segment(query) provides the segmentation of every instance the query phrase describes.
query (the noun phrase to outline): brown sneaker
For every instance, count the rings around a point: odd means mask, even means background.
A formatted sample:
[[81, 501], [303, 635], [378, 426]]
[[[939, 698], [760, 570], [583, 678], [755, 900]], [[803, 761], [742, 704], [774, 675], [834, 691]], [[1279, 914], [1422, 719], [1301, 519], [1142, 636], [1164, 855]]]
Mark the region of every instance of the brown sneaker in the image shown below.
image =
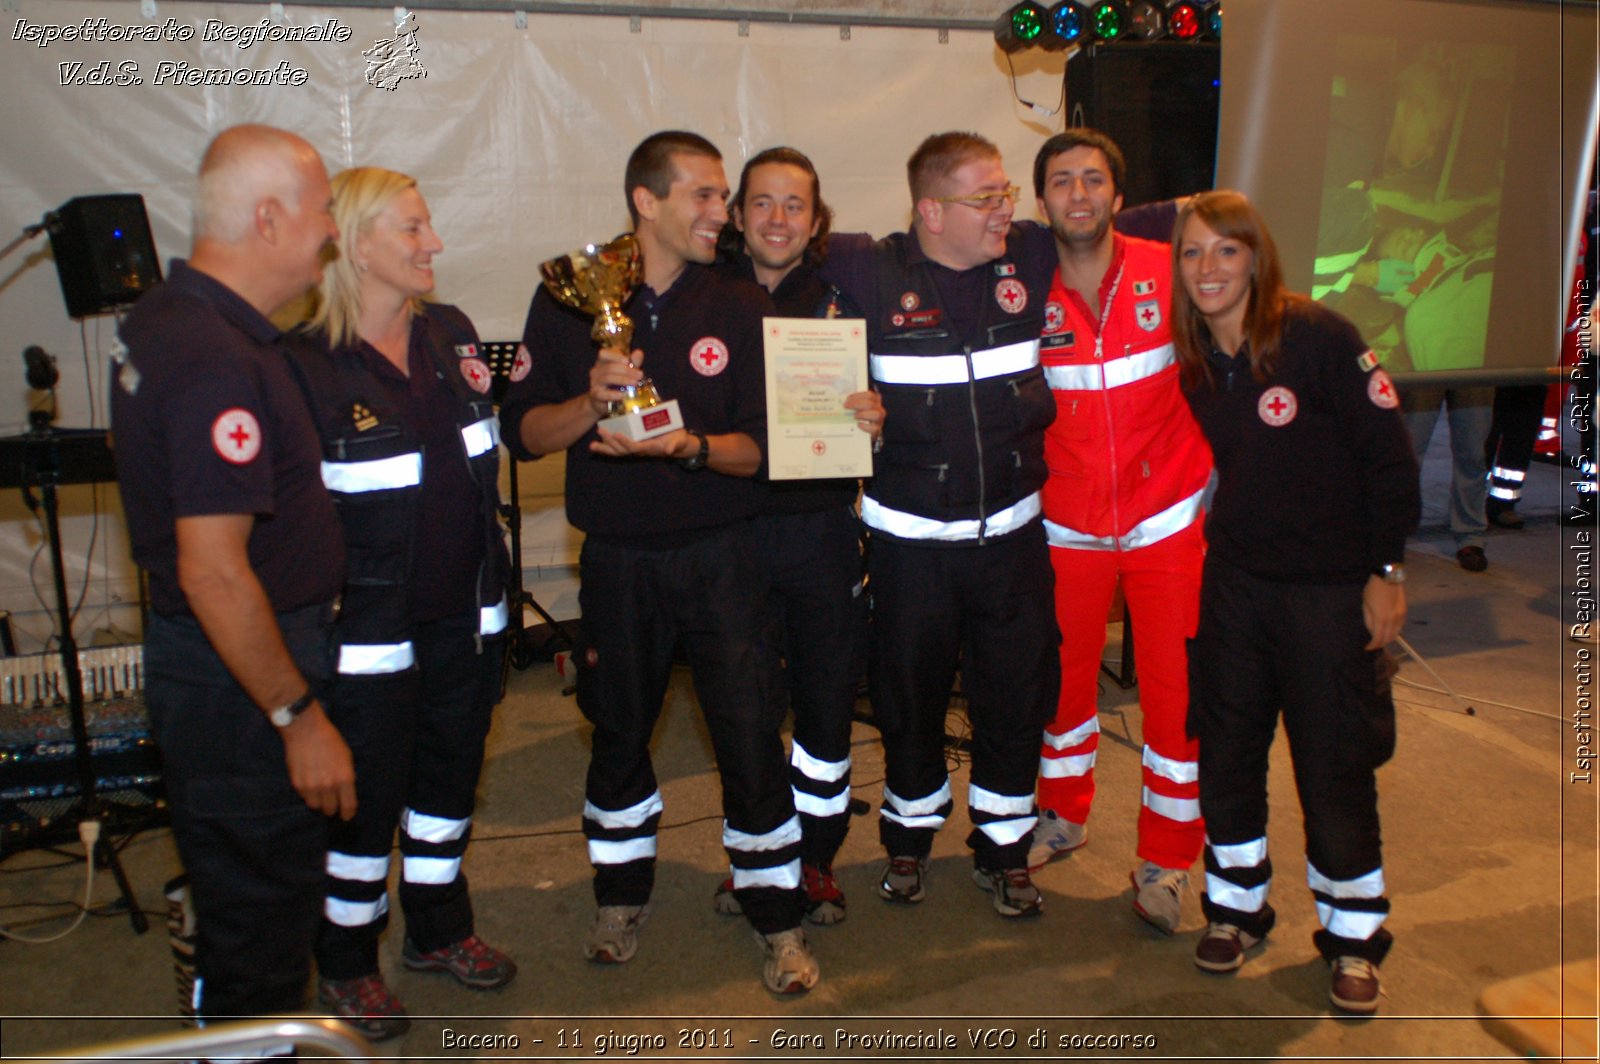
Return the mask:
[[1355, 1014], [1370, 1015], [1378, 1010], [1381, 987], [1377, 967], [1366, 959], [1352, 956], [1339, 956], [1331, 962], [1330, 1000], [1338, 1009]]
[[1244, 931], [1232, 924], [1212, 922], [1196, 947], [1194, 962], [1201, 970], [1213, 973], [1226, 973], [1234, 971], [1242, 966], [1244, 952], [1261, 942], [1262, 938]]

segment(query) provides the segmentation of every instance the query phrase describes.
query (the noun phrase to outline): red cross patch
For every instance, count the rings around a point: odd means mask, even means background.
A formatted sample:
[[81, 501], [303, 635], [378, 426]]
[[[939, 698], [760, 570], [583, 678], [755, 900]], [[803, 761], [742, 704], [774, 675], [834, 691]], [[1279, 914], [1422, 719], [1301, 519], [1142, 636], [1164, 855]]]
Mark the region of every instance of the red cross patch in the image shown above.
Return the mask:
[[827, 446], [824, 440], [815, 440], [811, 446], [811, 449], [814, 455], [821, 456], [826, 454]]
[[527, 377], [531, 369], [532, 362], [531, 355], [525, 345], [519, 343], [508, 377], [511, 382], [517, 382]]
[[1049, 301], [1045, 307], [1044, 328], [1044, 333], [1054, 333], [1061, 329], [1065, 320], [1065, 314], [1063, 306], [1059, 302]]
[[213, 446], [218, 455], [226, 461], [238, 465], [247, 464], [255, 459], [260, 452], [262, 441], [259, 423], [253, 414], [241, 408], [232, 408], [219, 415], [212, 426], [211, 435]]
[[481, 360], [464, 356], [458, 364], [462, 375], [472, 389], [481, 394], [487, 394], [491, 386], [491, 373], [487, 365]]
[[695, 371], [705, 376], [717, 376], [727, 367], [729, 360], [729, 351], [723, 341], [714, 336], [701, 338], [691, 346], [689, 357], [690, 364]]
[[1160, 305], [1158, 300], [1144, 300], [1135, 304], [1135, 315], [1136, 321], [1140, 328], [1148, 332], [1153, 332], [1161, 325], [1162, 317]]
[[900, 305], [904, 311], [915, 311], [920, 305], [920, 300], [918, 294], [912, 291], [907, 291], [900, 297]]
[[1281, 427], [1290, 423], [1297, 414], [1298, 404], [1294, 393], [1284, 386], [1274, 386], [1263, 393], [1258, 402], [1258, 414], [1267, 425], [1274, 427]]
[[890, 321], [893, 326], [900, 327], [904, 325], [906, 319], [903, 314], [896, 313], [891, 316]]
[[1025, 309], [1027, 302], [1027, 290], [1022, 283], [1010, 277], [1006, 277], [997, 283], [995, 291], [996, 300], [1006, 312], [1014, 315], [1020, 313]]
[[1386, 409], [1395, 409], [1398, 405], [1398, 398], [1396, 390], [1388, 374], [1383, 369], [1378, 369], [1369, 376], [1367, 386], [1367, 395], [1371, 402], [1378, 407]]

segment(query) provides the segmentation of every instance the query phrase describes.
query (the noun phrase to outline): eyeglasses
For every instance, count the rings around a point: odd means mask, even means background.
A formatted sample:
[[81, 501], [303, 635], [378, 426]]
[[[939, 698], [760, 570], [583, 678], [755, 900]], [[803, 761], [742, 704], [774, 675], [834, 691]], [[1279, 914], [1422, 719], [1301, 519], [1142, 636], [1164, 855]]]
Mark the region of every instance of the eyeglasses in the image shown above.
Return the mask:
[[985, 213], [993, 212], [1001, 208], [1006, 201], [1016, 202], [1021, 188], [1014, 184], [1006, 187], [1003, 191], [981, 195], [938, 197], [933, 198], [936, 203], [956, 203], [968, 206]]

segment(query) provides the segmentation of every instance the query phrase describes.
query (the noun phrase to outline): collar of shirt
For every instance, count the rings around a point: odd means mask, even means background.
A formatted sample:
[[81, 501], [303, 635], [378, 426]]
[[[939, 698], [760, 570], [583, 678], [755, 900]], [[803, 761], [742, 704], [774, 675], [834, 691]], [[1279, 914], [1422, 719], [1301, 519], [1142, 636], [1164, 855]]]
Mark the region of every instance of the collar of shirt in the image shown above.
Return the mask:
[[283, 334], [275, 325], [230, 288], [211, 276], [189, 266], [185, 260], [173, 258], [169, 263], [167, 284], [208, 304], [249, 338], [261, 344], [272, 343]]

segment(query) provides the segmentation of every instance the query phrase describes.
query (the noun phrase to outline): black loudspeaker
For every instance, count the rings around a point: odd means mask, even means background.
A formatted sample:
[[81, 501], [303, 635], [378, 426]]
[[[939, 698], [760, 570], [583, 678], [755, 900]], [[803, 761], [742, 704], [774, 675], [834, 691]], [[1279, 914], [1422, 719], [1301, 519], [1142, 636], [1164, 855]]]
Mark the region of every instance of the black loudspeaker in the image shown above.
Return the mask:
[[58, 209], [49, 223], [51, 245], [68, 314], [75, 319], [107, 311], [134, 302], [144, 291], [161, 281], [162, 275], [141, 194], [114, 194], [73, 198]]
[[1068, 63], [1066, 77], [1069, 127], [1089, 126], [1108, 134], [1120, 147], [1127, 162], [1127, 179], [1123, 194], [1125, 208], [1209, 190], [1214, 184], [1220, 89], [1220, 43], [1196, 42], [1111, 43], [1087, 47]]

